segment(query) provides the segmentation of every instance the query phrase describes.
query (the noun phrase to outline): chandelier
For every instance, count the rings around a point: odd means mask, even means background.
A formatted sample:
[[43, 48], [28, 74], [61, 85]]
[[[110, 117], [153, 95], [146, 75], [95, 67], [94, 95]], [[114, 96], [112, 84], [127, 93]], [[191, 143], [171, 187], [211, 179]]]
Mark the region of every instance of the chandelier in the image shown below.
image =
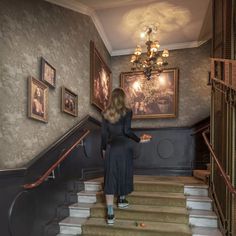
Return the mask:
[[166, 49], [163, 50], [162, 53], [159, 51], [160, 45], [158, 40], [153, 40], [153, 35], [157, 33], [157, 26], [148, 26], [147, 28], [146, 26], [144, 32], [141, 33], [141, 38], [146, 38], [146, 42], [145, 43], [147, 47], [147, 50], [145, 58], [141, 58], [142, 50], [141, 45], [137, 45], [137, 46], [131, 58], [130, 62], [132, 63], [132, 67], [131, 69], [132, 71], [139, 70], [143, 71], [147, 79], [150, 80], [152, 71], [154, 70], [159, 74], [163, 71], [164, 67], [168, 65], [167, 59], [169, 55], [169, 51]]

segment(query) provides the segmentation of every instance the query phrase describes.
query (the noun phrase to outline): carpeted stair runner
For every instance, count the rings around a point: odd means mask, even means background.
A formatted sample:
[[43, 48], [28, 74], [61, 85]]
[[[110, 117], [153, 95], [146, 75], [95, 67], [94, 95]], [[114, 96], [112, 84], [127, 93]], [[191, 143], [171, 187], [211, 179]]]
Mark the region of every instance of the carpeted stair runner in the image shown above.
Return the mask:
[[107, 225], [106, 220], [106, 211], [105, 198], [102, 189], [102, 178], [97, 179], [85, 182], [85, 190], [78, 193], [78, 203], [72, 204], [69, 208], [70, 212], [70, 216], [66, 218], [59, 223], [61, 233], [57, 236], [73, 236], [77, 235], [94, 236], [174, 236], [222, 236], [217, 227], [217, 217], [212, 210], [212, 201], [208, 196], [208, 187], [198, 180], [191, 177], [170, 177], [148, 176], [135, 176], [134, 183], [134, 192], [127, 197], [130, 204], [128, 208], [124, 209], [118, 209], [114, 203], [115, 221], [114, 225]]
[[152, 182], [142, 181], [136, 181], [134, 185], [134, 192], [127, 197], [130, 204], [129, 208], [123, 209], [114, 208], [116, 220], [114, 225], [112, 226], [107, 225], [105, 220], [106, 216], [106, 206], [101, 197], [98, 197], [98, 202], [90, 209], [90, 218], [82, 227], [83, 235], [101, 235], [105, 236], [112, 235], [127, 235], [158, 236], [183, 236], [192, 235], [189, 226], [189, 215], [186, 206], [186, 198], [184, 195], [184, 185], [177, 183]]
[[83, 235], [87, 235], [108, 236], [190, 236], [191, 234], [190, 228], [186, 224], [162, 223], [158, 222], [142, 221], [143, 226], [140, 226], [140, 221], [128, 220], [123, 220], [117, 219], [113, 226], [107, 226], [104, 218], [90, 218], [83, 226]]

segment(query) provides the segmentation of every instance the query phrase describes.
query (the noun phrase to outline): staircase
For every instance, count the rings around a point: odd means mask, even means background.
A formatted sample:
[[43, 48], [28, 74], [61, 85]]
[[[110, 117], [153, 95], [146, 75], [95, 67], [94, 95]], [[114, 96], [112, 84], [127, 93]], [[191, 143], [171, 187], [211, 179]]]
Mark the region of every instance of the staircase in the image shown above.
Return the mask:
[[70, 212], [70, 216], [66, 218], [59, 223], [60, 227], [60, 233], [56, 236], [62, 236], [85, 235], [90, 236], [94, 235], [99, 236], [119, 236], [123, 235], [128, 236], [198, 236], [223, 236], [218, 229], [217, 216], [212, 210], [212, 201], [208, 196], [208, 186], [202, 182], [192, 177], [171, 177], [149, 176], [135, 176], [134, 181], [134, 192], [127, 197], [130, 204], [129, 208], [125, 209], [119, 209], [115, 207], [115, 214], [116, 220], [114, 226], [107, 225], [105, 220], [106, 214], [106, 209], [104, 196], [102, 190], [102, 178], [84, 182], [85, 190], [78, 193], [78, 202], [69, 207]]

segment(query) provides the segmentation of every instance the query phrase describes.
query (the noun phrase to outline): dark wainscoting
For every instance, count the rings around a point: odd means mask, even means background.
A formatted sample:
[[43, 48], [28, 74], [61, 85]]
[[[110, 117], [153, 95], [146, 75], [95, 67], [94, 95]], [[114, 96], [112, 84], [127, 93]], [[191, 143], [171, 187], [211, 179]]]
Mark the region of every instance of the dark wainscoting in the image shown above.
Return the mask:
[[[50, 236], [55, 235], [59, 231], [58, 222], [69, 214], [67, 206], [76, 201], [76, 192], [83, 189], [82, 180], [103, 175], [103, 162], [100, 156], [100, 122], [87, 115], [79, 124], [75, 126], [56, 142], [32, 160], [25, 168], [17, 170], [0, 171], [0, 213], [1, 235], [8, 236], [40, 236], [45, 235]], [[134, 144], [134, 160], [135, 174], [158, 175], [192, 175], [192, 171], [196, 157], [196, 136], [191, 136], [196, 127], [167, 128], [161, 128], [151, 129], [147, 128], [135, 129], [136, 134], [149, 133], [153, 137], [150, 143], [140, 144]], [[33, 182], [46, 171], [50, 165], [58, 159], [75, 140], [78, 134], [85, 129], [89, 129], [91, 132], [85, 139], [84, 146], [79, 146], [73, 150], [69, 156], [55, 171], [55, 179], [49, 179], [35, 189], [25, 190], [22, 185]]]
[[192, 130], [191, 128], [161, 128], [156, 130], [150, 129], [140, 129], [135, 132], [139, 135], [146, 133], [152, 135], [152, 140], [148, 143], [138, 144], [140, 145], [135, 144], [135, 148], [136, 158], [134, 162], [135, 174], [156, 175], [192, 175], [193, 164], [194, 160], [194, 140], [191, 136]]

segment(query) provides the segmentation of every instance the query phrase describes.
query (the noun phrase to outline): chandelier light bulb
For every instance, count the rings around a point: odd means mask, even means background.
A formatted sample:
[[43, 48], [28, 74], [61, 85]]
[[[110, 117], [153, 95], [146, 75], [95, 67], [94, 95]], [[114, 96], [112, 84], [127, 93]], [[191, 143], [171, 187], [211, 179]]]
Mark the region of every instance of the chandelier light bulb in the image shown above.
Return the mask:
[[166, 49], [164, 49], [162, 55], [162, 57], [169, 57], [169, 51]]
[[132, 55], [130, 62], [133, 63], [136, 61], [136, 56], [134, 55]]
[[156, 40], [154, 43], [156, 44], [157, 49], [161, 48], [160, 47], [160, 45], [159, 41]]
[[135, 50], [134, 54], [138, 56], [141, 55], [142, 51], [142, 49], [140, 45], [137, 45], [136, 49]]
[[162, 66], [163, 64], [163, 60], [160, 56], [157, 60], [157, 64], [158, 66]]
[[154, 41], [151, 45], [151, 49], [150, 47], [151, 52], [157, 52], [158, 50], [157, 46], [155, 42]]

